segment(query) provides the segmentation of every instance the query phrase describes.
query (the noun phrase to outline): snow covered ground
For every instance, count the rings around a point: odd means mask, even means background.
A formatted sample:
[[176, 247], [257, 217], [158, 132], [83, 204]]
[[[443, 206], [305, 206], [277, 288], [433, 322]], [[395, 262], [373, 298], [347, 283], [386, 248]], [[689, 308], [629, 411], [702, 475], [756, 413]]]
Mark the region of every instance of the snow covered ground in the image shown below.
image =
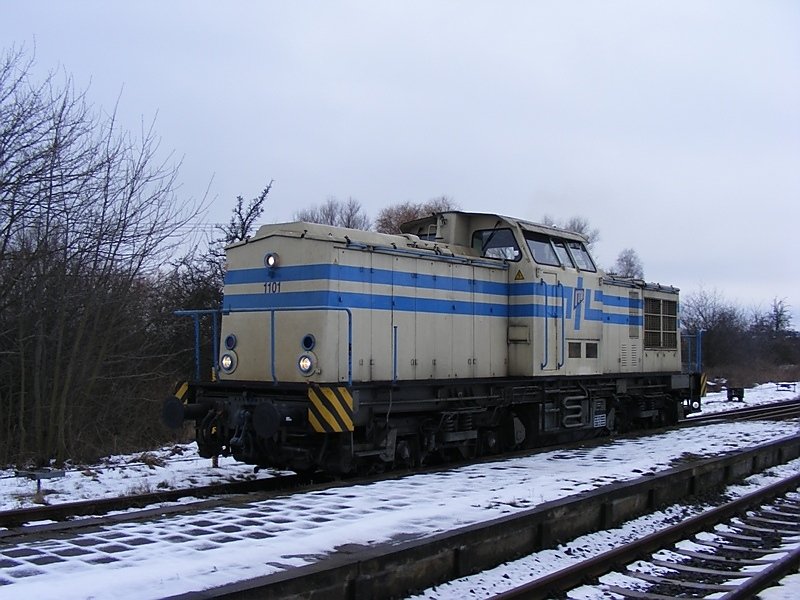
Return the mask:
[[800, 382], [765, 383], [756, 387], [745, 389], [743, 401], [728, 401], [726, 388], [718, 392], [709, 393], [702, 401], [702, 412], [697, 414], [704, 415], [780, 401], [792, 399], [800, 395]]
[[[365, 544], [422, 537], [536, 506], [540, 503], [666, 468], [686, 454], [709, 456], [740, 447], [759, 444], [799, 432], [798, 423], [748, 421], [672, 431], [645, 438], [615, 440], [605, 445], [571, 451], [555, 450], [536, 455], [364, 485], [290, 495], [156, 521], [121, 524], [8, 548], [0, 546], [0, 598], [157, 598], [267, 574], [308, 563], [344, 544]], [[191, 456], [191, 447], [183, 447], [183, 456], [165, 448], [145, 456], [115, 457], [93, 467], [69, 472], [65, 478], [43, 481], [49, 502], [189, 485], [224, 479], [253, 476], [251, 468], [221, 460], [219, 469], [212, 469], [209, 461]], [[0, 480], [0, 500], [8, 508], [30, 504], [36, 483], [7, 476]], [[774, 384], [746, 391], [744, 405], [795, 397], [795, 392], [778, 390]], [[426, 598], [487, 597], [444, 586], [421, 594]], [[743, 404], [722, 402], [723, 392], [705, 399], [709, 411], [726, 405], [736, 409]], [[786, 468], [800, 472], [800, 463]], [[542, 563], [554, 569], [549, 558]], [[470, 583], [468, 589], [481, 587]]]
[[[220, 458], [216, 468], [212, 468], [211, 460], [198, 457], [196, 443], [171, 446], [131, 455], [110, 456], [93, 465], [66, 468], [64, 477], [42, 480], [42, 489], [45, 503], [50, 504], [72, 502], [96, 498], [116, 497], [175, 489], [184, 489], [229, 481], [273, 477], [280, 472], [267, 469], [254, 473], [253, 466], [235, 462], [232, 458]], [[0, 511], [35, 506], [36, 482], [23, 477], [16, 477], [14, 469], [0, 469]]]

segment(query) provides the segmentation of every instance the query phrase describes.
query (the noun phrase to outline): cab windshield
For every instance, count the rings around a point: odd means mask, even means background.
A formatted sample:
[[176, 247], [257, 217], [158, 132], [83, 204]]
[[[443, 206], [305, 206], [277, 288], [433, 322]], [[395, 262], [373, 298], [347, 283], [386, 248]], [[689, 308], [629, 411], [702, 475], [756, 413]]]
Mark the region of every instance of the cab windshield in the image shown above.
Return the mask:
[[567, 240], [535, 232], [525, 232], [525, 239], [534, 261], [541, 265], [570, 268], [576, 268], [581, 270], [594, 272], [596, 269], [588, 252], [583, 244], [579, 241]]

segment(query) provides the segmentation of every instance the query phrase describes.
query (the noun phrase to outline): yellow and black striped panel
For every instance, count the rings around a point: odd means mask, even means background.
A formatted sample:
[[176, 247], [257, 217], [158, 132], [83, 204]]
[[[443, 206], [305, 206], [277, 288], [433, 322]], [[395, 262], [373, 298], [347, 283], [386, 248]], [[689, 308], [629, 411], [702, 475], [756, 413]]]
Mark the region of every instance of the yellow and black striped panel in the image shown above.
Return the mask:
[[705, 372], [701, 373], [700, 382], [700, 396], [704, 398], [707, 394], [707, 375]]
[[308, 420], [314, 432], [325, 433], [353, 432], [354, 428], [353, 423], [353, 398], [347, 387], [341, 386], [334, 387], [311, 384], [309, 388], [308, 395], [310, 402], [308, 410]]
[[185, 405], [188, 401], [188, 397], [189, 385], [187, 381], [183, 381], [176, 384], [175, 389], [174, 396]]

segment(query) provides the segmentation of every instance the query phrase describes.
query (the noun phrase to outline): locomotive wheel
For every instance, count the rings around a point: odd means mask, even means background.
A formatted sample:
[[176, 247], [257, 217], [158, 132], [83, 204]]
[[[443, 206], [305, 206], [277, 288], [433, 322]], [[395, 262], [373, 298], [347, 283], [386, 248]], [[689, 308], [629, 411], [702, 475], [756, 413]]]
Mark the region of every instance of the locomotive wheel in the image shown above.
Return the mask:
[[406, 438], [398, 441], [396, 447], [394, 464], [395, 468], [413, 468], [419, 464], [419, 443], [417, 438]]
[[493, 428], [479, 430], [478, 447], [478, 455], [480, 456], [493, 455], [501, 452], [502, 431]]

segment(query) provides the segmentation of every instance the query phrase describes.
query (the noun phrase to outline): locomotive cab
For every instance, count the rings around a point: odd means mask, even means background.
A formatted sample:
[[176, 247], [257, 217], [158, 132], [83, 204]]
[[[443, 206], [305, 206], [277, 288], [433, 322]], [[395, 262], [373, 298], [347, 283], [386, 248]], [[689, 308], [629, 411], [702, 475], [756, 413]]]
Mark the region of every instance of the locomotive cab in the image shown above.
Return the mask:
[[406, 224], [402, 230], [443, 243], [467, 247], [482, 258], [507, 264], [507, 341], [508, 376], [581, 375], [596, 374], [602, 371], [601, 343], [603, 331], [602, 313], [592, 292], [601, 288], [601, 276], [586, 247], [586, 238], [576, 233], [527, 222], [488, 215], [453, 212], [434, 216]]

